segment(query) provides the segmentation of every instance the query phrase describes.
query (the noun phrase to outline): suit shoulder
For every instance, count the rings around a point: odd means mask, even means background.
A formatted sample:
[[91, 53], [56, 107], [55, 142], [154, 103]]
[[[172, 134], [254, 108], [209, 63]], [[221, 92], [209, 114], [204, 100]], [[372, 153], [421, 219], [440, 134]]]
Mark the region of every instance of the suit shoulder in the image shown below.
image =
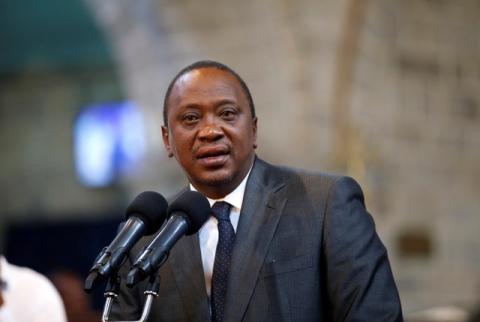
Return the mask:
[[258, 159], [257, 164], [265, 170], [261, 172], [264, 174], [263, 182], [273, 182], [292, 192], [297, 192], [306, 193], [309, 195], [325, 195], [330, 188], [335, 182], [342, 177], [333, 174], [281, 165], [276, 165], [270, 164]]
[[349, 176], [330, 173], [299, 168], [284, 166], [276, 166], [279, 170], [285, 172], [285, 177], [289, 177], [298, 178], [307, 185], [312, 184], [322, 184], [331, 185], [338, 186], [336, 185], [345, 186], [359, 186], [358, 182], [353, 178]]
[[323, 172], [304, 169], [281, 165], [274, 165], [257, 158], [254, 167], [255, 173], [253, 181], [262, 186], [272, 187], [273, 190], [286, 189], [292, 195], [299, 195], [304, 194], [309, 197], [315, 199], [323, 199], [330, 195], [331, 191], [335, 191], [339, 190], [344, 191], [361, 191], [360, 187], [356, 181], [350, 177]]
[[293, 181], [297, 180], [301, 182], [307, 186], [314, 185], [325, 185], [329, 186], [333, 184], [344, 177], [329, 173], [311, 170], [292, 167], [280, 165], [281, 166], [275, 166], [280, 173], [282, 173], [284, 178]]

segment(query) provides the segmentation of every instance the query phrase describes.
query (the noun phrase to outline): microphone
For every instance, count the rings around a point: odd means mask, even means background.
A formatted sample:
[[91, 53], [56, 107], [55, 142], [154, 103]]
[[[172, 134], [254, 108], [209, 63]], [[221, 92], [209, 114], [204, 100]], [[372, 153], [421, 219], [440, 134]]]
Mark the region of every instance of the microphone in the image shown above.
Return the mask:
[[118, 269], [122, 264], [127, 254], [136, 242], [144, 235], [149, 235], [155, 233], [166, 219], [166, 211], [168, 206], [167, 202], [163, 196], [156, 192], [150, 191], [145, 191], [138, 195], [127, 208], [126, 213], [126, 222], [109, 246], [104, 248], [97, 257], [85, 281], [84, 290], [89, 292], [101, 282]]
[[137, 259], [128, 273], [126, 284], [129, 288], [158, 270], [166, 260], [170, 250], [179, 239], [185, 235], [190, 235], [196, 233], [211, 215], [211, 209], [208, 201], [201, 193], [194, 191], [186, 191], [171, 203], [168, 209], [169, 218], [167, 222], [160, 231]]

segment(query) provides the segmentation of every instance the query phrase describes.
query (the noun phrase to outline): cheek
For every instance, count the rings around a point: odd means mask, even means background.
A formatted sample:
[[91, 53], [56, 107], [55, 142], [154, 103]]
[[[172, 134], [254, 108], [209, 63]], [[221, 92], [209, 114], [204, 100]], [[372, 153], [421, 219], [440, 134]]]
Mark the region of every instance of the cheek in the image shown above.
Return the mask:
[[192, 149], [192, 143], [193, 141], [190, 135], [186, 135], [185, 133], [179, 132], [173, 132], [171, 136], [170, 137], [170, 144], [173, 152], [180, 158], [185, 157], [186, 154], [190, 154]]
[[250, 150], [255, 142], [255, 134], [251, 131], [243, 130], [245, 131], [237, 132], [235, 135], [239, 144], [239, 146], [241, 146], [244, 151], [242, 152], [246, 153]]

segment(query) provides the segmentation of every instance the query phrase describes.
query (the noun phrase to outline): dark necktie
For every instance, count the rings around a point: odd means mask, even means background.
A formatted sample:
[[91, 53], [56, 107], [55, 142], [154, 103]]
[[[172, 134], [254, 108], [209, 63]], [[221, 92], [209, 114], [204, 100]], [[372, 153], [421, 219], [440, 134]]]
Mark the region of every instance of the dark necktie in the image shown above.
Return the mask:
[[218, 225], [219, 237], [215, 256], [213, 269], [211, 297], [212, 304], [211, 309], [213, 322], [219, 322], [223, 321], [223, 315], [225, 303], [228, 276], [230, 267], [231, 256], [233, 248], [233, 244], [235, 239], [235, 233], [229, 217], [231, 205], [226, 202], [221, 201], [214, 204], [212, 208], [213, 215], [218, 219]]

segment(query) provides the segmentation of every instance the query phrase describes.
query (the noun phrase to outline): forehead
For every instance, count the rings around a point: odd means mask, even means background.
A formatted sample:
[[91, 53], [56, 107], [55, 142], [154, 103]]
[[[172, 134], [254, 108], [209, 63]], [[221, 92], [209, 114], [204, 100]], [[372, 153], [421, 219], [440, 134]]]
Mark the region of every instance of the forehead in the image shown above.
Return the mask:
[[247, 98], [240, 83], [237, 78], [227, 71], [208, 67], [204, 68], [195, 69], [184, 74], [177, 79], [172, 89], [168, 102], [169, 107], [176, 106], [181, 106], [191, 104], [198, 104], [216, 99], [223, 100], [233, 100], [240, 104], [247, 103]]

